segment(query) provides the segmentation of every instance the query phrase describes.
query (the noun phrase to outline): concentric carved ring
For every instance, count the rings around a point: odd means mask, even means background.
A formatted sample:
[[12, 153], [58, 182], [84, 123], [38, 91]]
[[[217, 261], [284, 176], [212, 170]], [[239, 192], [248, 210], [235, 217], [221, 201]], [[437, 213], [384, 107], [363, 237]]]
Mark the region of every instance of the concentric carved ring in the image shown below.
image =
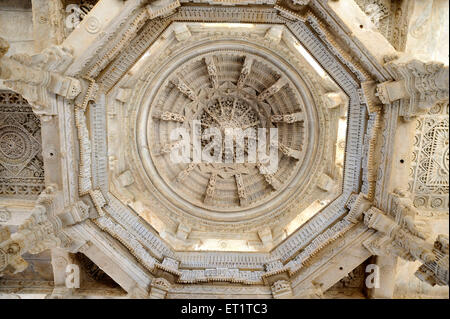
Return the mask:
[[[305, 140], [305, 128], [307, 124], [307, 116], [299, 94], [295, 91], [294, 86], [285, 75], [267, 62], [257, 56], [218, 51], [202, 55], [180, 65], [161, 87], [151, 106], [151, 114], [147, 128], [147, 132], [152, 159], [158, 174], [171, 189], [186, 201], [195, 206], [220, 212], [232, 212], [262, 205], [275, 196], [283, 191], [298, 171], [304, 158]], [[216, 162], [206, 162], [202, 156], [201, 161], [194, 161], [194, 149], [190, 147], [189, 161], [185, 163], [174, 163], [170, 153], [180, 148], [180, 143], [170, 139], [171, 133], [174, 129], [184, 127], [190, 136], [190, 145], [194, 145], [194, 121], [198, 121], [200, 128], [199, 134], [203, 136], [208, 129], [217, 129], [221, 134], [221, 141], [224, 145], [226, 129], [254, 130], [255, 141], [246, 135], [244, 139], [244, 163], [236, 161], [237, 141], [233, 141], [233, 148], [227, 149], [226, 145], [221, 149]], [[258, 159], [253, 161], [249, 160], [249, 143], [254, 142], [259, 143], [258, 129], [264, 129], [265, 140], [268, 145], [270, 128], [278, 130], [278, 139], [277, 162], [275, 170], [268, 173], [263, 163]], [[212, 141], [203, 138], [201, 142], [202, 150]], [[235, 156], [227, 163], [225, 158], [227, 150]]]
[[[317, 177], [327, 159], [330, 142], [326, 139], [329, 127], [324, 119], [328, 114], [320, 95], [320, 78], [305, 61], [268, 43], [261, 43], [261, 39], [244, 36], [240, 40], [231, 35], [222, 35], [213, 41], [184, 41], [155, 60], [144, 59], [139, 71], [140, 80], [132, 90], [127, 123], [130, 159], [125, 164], [131, 172], [125, 172], [116, 183], [120, 188], [116, 192], [125, 200], [139, 201], [139, 211], [153, 212], [165, 222], [171, 220], [194, 228], [236, 231], [243, 228], [252, 231], [269, 221], [277, 222], [279, 217], [286, 219], [309, 205], [317, 189]], [[218, 135], [221, 139], [217, 158], [215, 147], [208, 148]], [[173, 161], [173, 154], [183, 155], [183, 161]], [[204, 161], [204, 154], [210, 154], [214, 161]], [[250, 157], [256, 143], [257, 159]], [[238, 132], [230, 138], [226, 132], [231, 129]], [[200, 162], [196, 149], [200, 143]], [[171, 134], [177, 130], [186, 130], [182, 133]], [[125, 180], [125, 173], [133, 177]], [[188, 142], [183, 138], [184, 134], [189, 137]], [[214, 133], [208, 131], [212, 126]], [[231, 139], [231, 146], [226, 142]]]
[[[317, 132], [309, 126], [310, 121], [317, 121], [316, 109], [308, 87], [294, 71], [286, 72], [279, 58], [258, 55], [255, 50], [246, 51], [241, 45], [238, 49], [205, 49], [197, 54], [190, 53], [190, 57], [183, 56], [166, 67], [161, 66], [165, 75], [158, 77], [158, 84], [151, 87], [151, 93], [137, 114], [137, 144], [144, 174], [140, 174], [151, 188], [156, 187], [166, 207], [171, 207], [183, 214], [187, 213], [206, 220], [219, 221], [243, 221], [274, 212], [275, 208], [281, 209], [307, 188], [311, 165], [318, 139]], [[277, 165], [274, 171], [267, 169], [268, 164], [257, 159], [253, 162], [248, 159], [250, 136], [244, 135], [244, 162], [225, 160], [227, 151], [237, 156], [236, 144], [230, 151], [225, 144], [221, 149], [220, 162], [199, 162], [194, 160], [194, 136], [196, 131], [201, 137], [211, 127], [217, 128], [224, 141], [226, 129], [253, 129], [258, 139], [258, 130], [265, 129], [268, 156], [273, 142], [270, 138], [270, 129], [277, 129]], [[182, 150], [181, 142], [171, 138], [171, 131], [184, 127], [190, 136], [189, 162], [175, 163], [170, 153]], [[202, 151], [210, 141], [201, 138]]]
[[0, 130], [0, 155], [2, 160], [11, 164], [16, 164], [24, 161], [28, 157], [31, 150], [31, 142], [27, 134], [20, 129], [14, 126], [3, 126]]

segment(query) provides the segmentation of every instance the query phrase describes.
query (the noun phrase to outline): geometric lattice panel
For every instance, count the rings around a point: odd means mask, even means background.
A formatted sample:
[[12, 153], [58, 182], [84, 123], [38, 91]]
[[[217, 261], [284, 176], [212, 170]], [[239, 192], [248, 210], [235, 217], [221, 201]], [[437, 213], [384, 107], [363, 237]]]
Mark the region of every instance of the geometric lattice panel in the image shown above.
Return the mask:
[[448, 206], [449, 178], [449, 131], [448, 102], [446, 103], [440, 103], [430, 110], [429, 114], [417, 120], [416, 132], [411, 176], [410, 189], [414, 196], [414, 204], [417, 208], [447, 210]]
[[44, 187], [44, 174], [43, 161], [41, 153], [41, 128], [39, 118], [33, 113], [31, 108], [27, 102], [18, 94], [8, 91], [0, 91], [0, 195], [29, 198], [34, 197], [40, 194]]

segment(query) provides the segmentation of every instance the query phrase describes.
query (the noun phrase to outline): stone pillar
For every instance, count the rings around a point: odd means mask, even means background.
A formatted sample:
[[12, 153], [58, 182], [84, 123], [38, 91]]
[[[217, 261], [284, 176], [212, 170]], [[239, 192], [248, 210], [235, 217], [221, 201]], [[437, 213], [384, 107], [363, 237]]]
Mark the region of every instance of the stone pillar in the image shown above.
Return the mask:
[[5, 269], [14, 273], [23, 271], [29, 265], [21, 256], [26, 253], [37, 254], [47, 249], [51, 249], [59, 247], [69, 249], [73, 243], [62, 230], [66, 227], [84, 221], [89, 217], [89, 206], [83, 202], [79, 201], [69, 207], [63, 207], [63, 203], [62, 192], [57, 190], [56, 185], [48, 185], [39, 196], [33, 209], [31, 216], [20, 225], [15, 233], [11, 234], [7, 228], [0, 228], [0, 275]]
[[412, 203], [405, 193], [398, 190], [390, 194], [389, 213], [387, 214], [373, 206], [364, 213], [364, 224], [368, 227], [378, 231], [375, 237], [369, 241], [363, 242], [363, 246], [369, 250], [372, 255], [380, 256], [376, 263], [379, 267], [378, 271], [380, 276], [380, 285], [373, 290], [372, 295], [375, 298], [391, 298], [393, 293], [393, 282], [395, 282], [395, 278], [396, 256], [408, 261], [421, 261], [423, 264], [419, 269], [416, 274], [418, 278], [432, 285], [448, 285], [449, 278], [448, 271], [448, 236], [444, 235], [439, 235], [435, 242], [434, 246], [429, 243], [430, 231], [427, 225], [419, 222], [415, 222], [414, 218], [417, 212]]

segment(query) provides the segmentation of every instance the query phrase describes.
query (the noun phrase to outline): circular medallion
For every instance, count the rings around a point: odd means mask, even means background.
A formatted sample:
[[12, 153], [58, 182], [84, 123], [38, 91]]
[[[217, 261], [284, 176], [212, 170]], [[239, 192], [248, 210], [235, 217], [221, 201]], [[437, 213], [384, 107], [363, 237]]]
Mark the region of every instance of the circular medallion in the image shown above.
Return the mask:
[[141, 166], [145, 173], [140, 175], [154, 194], [169, 208], [183, 215], [188, 215], [210, 221], [245, 221], [282, 210], [306, 190], [310, 182], [312, 166], [320, 164], [312, 161], [318, 145], [318, 127], [312, 127], [309, 123], [317, 121], [317, 110], [308, 86], [292, 67], [277, 56], [256, 54], [256, 50], [240, 45], [238, 50], [228, 46], [224, 48], [204, 48], [181, 55], [159, 67], [161, 71], [155, 78], [157, 82], [149, 84], [136, 116], [137, 147]]
[[[128, 80], [121, 84], [131, 88], [124, 125], [110, 122], [119, 135], [126, 129], [126, 136], [120, 135], [123, 157], [117, 159], [121, 167], [113, 178], [113, 193], [120, 200], [131, 204], [141, 216], [153, 215], [152, 222], [158, 230], [168, 223], [182, 228], [235, 233], [241, 231], [252, 232], [262, 227], [285, 223], [312, 203], [317, 196], [324, 196], [323, 190], [317, 187], [318, 180], [328, 163], [332, 163], [337, 140], [330, 128], [330, 113], [321, 97], [326, 91], [321, 85], [323, 80], [303, 58], [264, 38], [231, 32], [207, 37], [202, 34], [161, 50], [155, 59], [144, 53], [138, 67], [132, 69]], [[123, 182], [126, 175], [132, 177], [131, 183]]]
[[30, 156], [30, 152], [32, 151], [31, 142], [28, 135], [21, 129], [17, 127], [8, 125], [10, 126], [4, 126], [0, 128], [0, 154], [2, 161], [14, 165], [23, 162]]
[[[151, 151], [151, 160], [159, 176], [170, 189], [190, 205], [215, 212], [231, 213], [261, 206], [283, 192], [298, 172], [304, 159], [305, 142], [305, 131], [308, 115], [300, 94], [286, 75], [274, 65], [256, 56], [217, 51], [202, 55], [179, 65], [160, 88], [151, 106], [147, 126], [148, 147]], [[182, 163], [174, 161], [172, 153], [180, 153], [182, 146], [179, 140], [171, 138], [174, 130], [184, 128], [188, 139], [187, 144], [188, 160]], [[277, 131], [277, 139], [270, 139], [270, 131]], [[201, 154], [201, 158], [194, 158], [194, 152]], [[264, 154], [257, 151], [264, 145]], [[241, 70], [248, 68], [249, 72]]]
[[87, 18], [85, 22], [85, 27], [86, 31], [92, 34], [94, 34], [100, 31], [101, 25], [99, 19], [93, 16], [91, 16]]

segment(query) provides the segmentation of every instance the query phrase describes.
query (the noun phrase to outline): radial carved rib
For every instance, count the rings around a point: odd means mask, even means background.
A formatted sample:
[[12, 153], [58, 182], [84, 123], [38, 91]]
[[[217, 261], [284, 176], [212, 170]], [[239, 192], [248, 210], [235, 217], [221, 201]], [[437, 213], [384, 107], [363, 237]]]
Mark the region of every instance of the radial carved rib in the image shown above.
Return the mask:
[[187, 96], [189, 99], [193, 100], [193, 101], [197, 99], [197, 95], [195, 93], [184, 81], [179, 78], [175, 78], [170, 81], [177, 87], [177, 88], [180, 92]]
[[242, 175], [242, 174], [237, 173], [239, 174], [235, 174], [235, 178], [238, 192], [238, 194], [240, 201], [240, 205], [242, 206], [246, 206], [248, 202], [247, 198], [247, 194], [244, 183]]
[[280, 115], [274, 115], [271, 117], [271, 121], [275, 123], [279, 122], [288, 123], [290, 124], [295, 122], [304, 121], [304, 116], [303, 112], [296, 112], [296, 113]]
[[243, 88], [246, 80], [248, 77], [251, 71], [251, 69], [253, 62], [253, 58], [247, 57], [246, 56], [241, 70], [241, 71], [239, 79], [237, 84], [238, 88]]
[[276, 178], [274, 175], [275, 174], [267, 174], [266, 172], [266, 168], [261, 163], [257, 163], [257, 166], [261, 175], [263, 175], [264, 178], [267, 183], [271, 185], [273, 189], [277, 190], [280, 189], [281, 185], [281, 184]]
[[230, 119], [231, 121], [234, 117], [235, 109], [236, 109], [236, 105], [238, 100], [235, 98], [233, 102], [232, 110], [230, 115]]
[[225, 114], [223, 105], [222, 101], [223, 100], [219, 98], [218, 101], [220, 106], [221, 112], [221, 116], [224, 116]]
[[182, 171], [178, 174], [176, 178], [177, 182], [183, 182], [186, 177], [190, 174], [190, 172], [194, 170], [196, 166], [196, 164], [191, 163]]
[[153, 117], [164, 121], [168, 121], [183, 122], [185, 121], [185, 116], [179, 114], [166, 111], [163, 112], [154, 114]]
[[212, 173], [208, 182], [208, 184], [206, 190], [204, 201], [207, 204], [211, 204], [215, 192], [216, 186], [217, 175], [216, 173]]
[[280, 90], [283, 86], [287, 84], [287, 79], [283, 77], [282, 77], [270, 87], [268, 88], [264, 91], [257, 97], [258, 99], [258, 101], [262, 101], [268, 98], [273, 95]]
[[217, 68], [215, 64], [214, 59], [212, 56], [209, 56], [205, 57], [205, 62], [207, 66], [207, 70], [212, 84], [213, 88], [217, 88], [219, 87], [218, 74]]
[[292, 149], [280, 143], [278, 146], [279, 146], [279, 150], [285, 155], [289, 157], [291, 157], [298, 160], [301, 158], [301, 151]]

